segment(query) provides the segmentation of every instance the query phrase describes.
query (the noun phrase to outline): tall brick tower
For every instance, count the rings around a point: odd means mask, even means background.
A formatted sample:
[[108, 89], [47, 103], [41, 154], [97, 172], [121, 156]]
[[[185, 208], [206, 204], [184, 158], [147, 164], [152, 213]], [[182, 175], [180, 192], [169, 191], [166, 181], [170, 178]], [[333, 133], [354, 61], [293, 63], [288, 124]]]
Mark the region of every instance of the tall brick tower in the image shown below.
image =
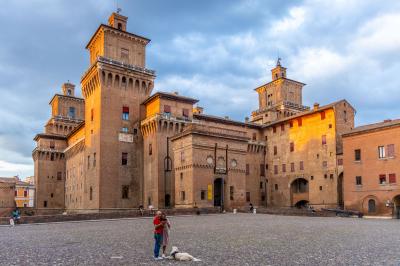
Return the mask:
[[305, 84], [294, 80], [288, 79], [286, 73], [286, 68], [281, 65], [280, 58], [278, 58], [276, 67], [271, 70], [272, 81], [265, 84], [255, 89], [259, 96], [259, 109], [253, 112], [251, 116], [251, 121], [256, 123], [263, 124], [273, 122], [280, 119], [291, 116], [295, 114], [309, 109], [309, 107], [302, 105], [302, 89]]
[[142, 153], [143, 147], [140, 129], [141, 112], [140, 105], [150, 94], [153, 88], [155, 72], [145, 68], [145, 49], [150, 40], [146, 38], [127, 32], [127, 22], [128, 18], [118, 13], [112, 13], [108, 21], [108, 25], [101, 24], [92, 37], [86, 47], [90, 54], [90, 66], [81, 79], [82, 93], [85, 100], [85, 153], [86, 189], [90, 196], [85, 198], [84, 208], [92, 209], [137, 207], [142, 202], [143, 172]]

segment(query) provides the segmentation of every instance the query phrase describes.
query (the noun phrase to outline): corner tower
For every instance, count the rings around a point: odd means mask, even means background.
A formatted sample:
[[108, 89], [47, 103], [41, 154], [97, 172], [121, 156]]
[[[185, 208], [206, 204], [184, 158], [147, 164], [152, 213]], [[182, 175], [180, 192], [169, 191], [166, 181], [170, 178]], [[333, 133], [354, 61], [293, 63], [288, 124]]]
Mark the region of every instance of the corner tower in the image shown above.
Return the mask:
[[280, 58], [277, 59], [276, 67], [271, 70], [272, 77], [272, 81], [261, 86], [254, 90], [257, 91], [259, 98], [259, 109], [252, 112], [251, 121], [256, 123], [263, 124], [269, 123], [287, 117], [291, 116], [303, 111], [309, 110], [309, 107], [302, 105], [302, 89], [305, 84], [294, 80], [288, 79], [286, 73], [286, 68], [281, 65]]
[[86, 47], [90, 54], [90, 66], [81, 79], [82, 93], [85, 99], [85, 145], [86, 191], [90, 191], [90, 196], [86, 197], [86, 208], [100, 209], [105, 208], [132, 208], [142, 204], [142, 139], [139, 128], [141, 110], [140, 105], [150, 94], [153, 88], [155, 72], [145, 68], [145, 49], [150, 40], [127, 31], [127, 22], [128, 18], [118, 13], [112, 13], [108, 21], [108, 25], [101, 24], [92, 37]]

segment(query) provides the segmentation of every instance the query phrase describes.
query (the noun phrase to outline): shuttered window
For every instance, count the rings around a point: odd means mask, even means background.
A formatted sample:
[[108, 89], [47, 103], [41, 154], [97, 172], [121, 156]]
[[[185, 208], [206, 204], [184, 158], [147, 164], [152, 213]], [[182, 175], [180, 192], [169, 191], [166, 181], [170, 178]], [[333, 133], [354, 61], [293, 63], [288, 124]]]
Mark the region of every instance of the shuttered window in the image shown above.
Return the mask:
[[395, 173], [391, 173], [390, 175], [389, 173], [389, 183], [394, 184], [392, 183], [396, 183], [396, 174]]
[[394, 144], [391, 144], [387, 145], [387, 155], [389, 158], [393, 158], [395, 155], [395, 149]]

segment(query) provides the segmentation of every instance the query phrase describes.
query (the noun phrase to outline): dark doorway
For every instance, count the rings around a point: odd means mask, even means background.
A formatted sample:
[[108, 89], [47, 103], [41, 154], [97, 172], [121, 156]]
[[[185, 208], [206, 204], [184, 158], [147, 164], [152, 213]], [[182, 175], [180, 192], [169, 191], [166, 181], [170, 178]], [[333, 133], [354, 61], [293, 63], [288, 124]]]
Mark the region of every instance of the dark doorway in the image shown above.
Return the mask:
[[308, 204], [309, 202], [305, 200], [302, 200], [298, 202], [295, 204], [295, 208], [296, 207], [300, 209], [309, 207], [308, 206]]
[[375, 201], [374, 199], [370, 199], [368, 202], [368, 212], [370, 213], [374, 213], [376, 210], [376, 206]]
[[338, 207], [342, 209], [344, 208], [343, 193], [343, 173], [341, 173], [338, 177], [337, 185], [338, 201]]
[[221, 207], [223, 202], [222, 203], [223, 197], [222, 199], [223, 195], [222, 191], [223, 187], [223, 179], [221, 178], [216, 178], [214, 181], [214, 206], [216, 206]]
[[393, 202], [393, 215], [394, 213], [393, 217], [397, 219], [400, 219], [400, 195], [396, 195], [398, 196], [394, 197]]
[[166, 208], [170, 208], [171, 206], [171, 196], [168, 194], [166, 194], [165, 197], [165, 206]]

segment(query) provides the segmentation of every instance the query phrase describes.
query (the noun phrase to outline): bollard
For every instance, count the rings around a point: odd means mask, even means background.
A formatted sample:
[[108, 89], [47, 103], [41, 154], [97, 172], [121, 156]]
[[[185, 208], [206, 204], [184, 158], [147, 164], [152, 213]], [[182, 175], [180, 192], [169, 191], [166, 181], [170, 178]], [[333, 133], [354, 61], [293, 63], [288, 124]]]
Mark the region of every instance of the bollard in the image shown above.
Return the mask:
[[237, 209], [233, 209], [233, 214], [236, 214], [237, 213]]
[[256, 208], [253, 209], [253, 214], [256, 214]]

